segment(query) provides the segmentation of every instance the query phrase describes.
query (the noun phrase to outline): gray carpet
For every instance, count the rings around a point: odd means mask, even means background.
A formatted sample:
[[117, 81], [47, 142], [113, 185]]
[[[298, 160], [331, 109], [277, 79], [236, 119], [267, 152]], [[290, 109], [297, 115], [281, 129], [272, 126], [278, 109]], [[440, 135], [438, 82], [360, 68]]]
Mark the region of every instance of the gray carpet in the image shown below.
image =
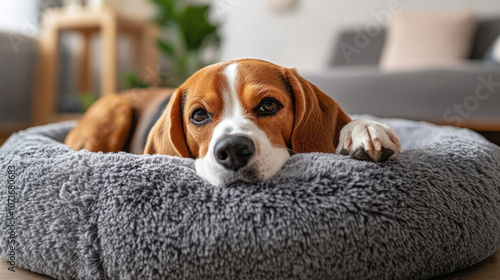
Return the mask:
[[[36, 127], [13, 135], [0, 149], [0, 216], [2, 220], [0, 250], [2, 257], [15, 260], [15, 265], [60, 279], [424, 279], [465, 268], [486, 258], [500, 247], [500, 149], [471, 131], [400, 120], [379, 120], [392, 126], [399, 134], [404, 150], [395, 160], [377, 164], [355, 160], [339, 155], [314, 153], [294, 155], [276, 176], [266, 182], [255, 184], [239, 183], [223, 188], [211, 186], [195, 174], [193, 160], [156, 155], [106, 154], [71, 150], [61, 142], [73, 123], [66, 123]], [[15, 170], [14, 179], [9, 182], [9, 171]]]

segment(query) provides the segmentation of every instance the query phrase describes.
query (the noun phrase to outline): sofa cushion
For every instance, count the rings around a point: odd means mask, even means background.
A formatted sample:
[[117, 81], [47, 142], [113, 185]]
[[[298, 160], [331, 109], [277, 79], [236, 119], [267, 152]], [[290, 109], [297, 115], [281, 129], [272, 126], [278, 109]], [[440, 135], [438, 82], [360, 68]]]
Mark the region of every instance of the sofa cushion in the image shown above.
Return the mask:
[[464, 9], [462, 10], [441, 12], [425, 13], [420, 13], [416, 12], [399, 14], [394, 16], [388, 28], [386, 40], [380, 63], [381, 68], [385, 70], [409, 70], [455, 64], [464, 60], [469, 56], [476, 27], [475, 14], [474, 10]]
[[490, 62], [496, 63], [500, 63], [500, 35], [491, 45], [488, 49], [485, 55], [484, 60]]

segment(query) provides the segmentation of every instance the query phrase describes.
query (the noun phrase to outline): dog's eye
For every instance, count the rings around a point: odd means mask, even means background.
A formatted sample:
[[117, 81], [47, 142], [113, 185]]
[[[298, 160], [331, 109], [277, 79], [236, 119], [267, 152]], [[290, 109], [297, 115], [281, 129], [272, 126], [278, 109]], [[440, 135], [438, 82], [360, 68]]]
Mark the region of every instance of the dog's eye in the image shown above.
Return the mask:
[[204, 125], [205, 124], [209, 122], [211, 118], [210, 114], [204, 109], [203, 108], [199, 108], [195, 110], [194, 110], [192, 114], [191, 113], [190, 121], [194, 124], [198, 126]]
[[280, 102], [273, 98], [266, 98], [262, 100], [258, 106], [253, 109], [256, 113], [258, 117], [263, 116], [270, 116], [274, 115], [278, 112], [280, 111], [283, 106]]

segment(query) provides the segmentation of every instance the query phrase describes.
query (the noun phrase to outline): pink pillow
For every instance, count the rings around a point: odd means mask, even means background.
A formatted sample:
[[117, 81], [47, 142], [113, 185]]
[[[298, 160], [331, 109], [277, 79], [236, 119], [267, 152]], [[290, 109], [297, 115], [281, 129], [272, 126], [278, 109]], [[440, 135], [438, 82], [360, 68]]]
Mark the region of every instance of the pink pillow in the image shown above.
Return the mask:
[[380, 63], [380, 67], [384, 70], [409, 70], [432, 67], [447, 66], [459, 63], [463, 61], [469, 57], [470, 52], [476, 29], [475, 10], [465, 9], [453, 11], [425, 13], [419, 12], [405, 13], [394, 15], [388, 27], [386, 40]]

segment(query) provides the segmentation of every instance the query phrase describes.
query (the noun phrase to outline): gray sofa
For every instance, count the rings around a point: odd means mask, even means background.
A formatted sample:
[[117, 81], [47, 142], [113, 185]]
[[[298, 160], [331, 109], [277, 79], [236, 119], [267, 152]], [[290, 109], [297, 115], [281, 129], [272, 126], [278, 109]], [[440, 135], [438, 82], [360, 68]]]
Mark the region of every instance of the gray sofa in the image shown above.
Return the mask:
[[[397, 117], [418, 120], [423, 120], [441, 124], [460, 125], [472, 127], [500, 127], [500, 65], [486, 62], [482, 60], [488, 48], [496, 37], [500, 36], [500, 20], [481, 20], [478, 24], [476, 35], [469, 60], [457, 66], [401, 72], [384, 72], [377, 67], [385, 41], [385, 31], [383, 30], [358, 52], [346, 57], [341, 49], [341, 44], [355, 46], [354, 39], [358, 31], [347, 31], [340, 34], [335, 44], [332, 57], [325, 70], [315, 73], [301, 73], [305, 77], [339, 102], [346, 112], [352, 114], [368, 114], [384, 117]], [[479, 94], [480, 100], [476, 95], [476, 90], [480, 87]], [[489, 80], [497, 83], [485, 83]]]

